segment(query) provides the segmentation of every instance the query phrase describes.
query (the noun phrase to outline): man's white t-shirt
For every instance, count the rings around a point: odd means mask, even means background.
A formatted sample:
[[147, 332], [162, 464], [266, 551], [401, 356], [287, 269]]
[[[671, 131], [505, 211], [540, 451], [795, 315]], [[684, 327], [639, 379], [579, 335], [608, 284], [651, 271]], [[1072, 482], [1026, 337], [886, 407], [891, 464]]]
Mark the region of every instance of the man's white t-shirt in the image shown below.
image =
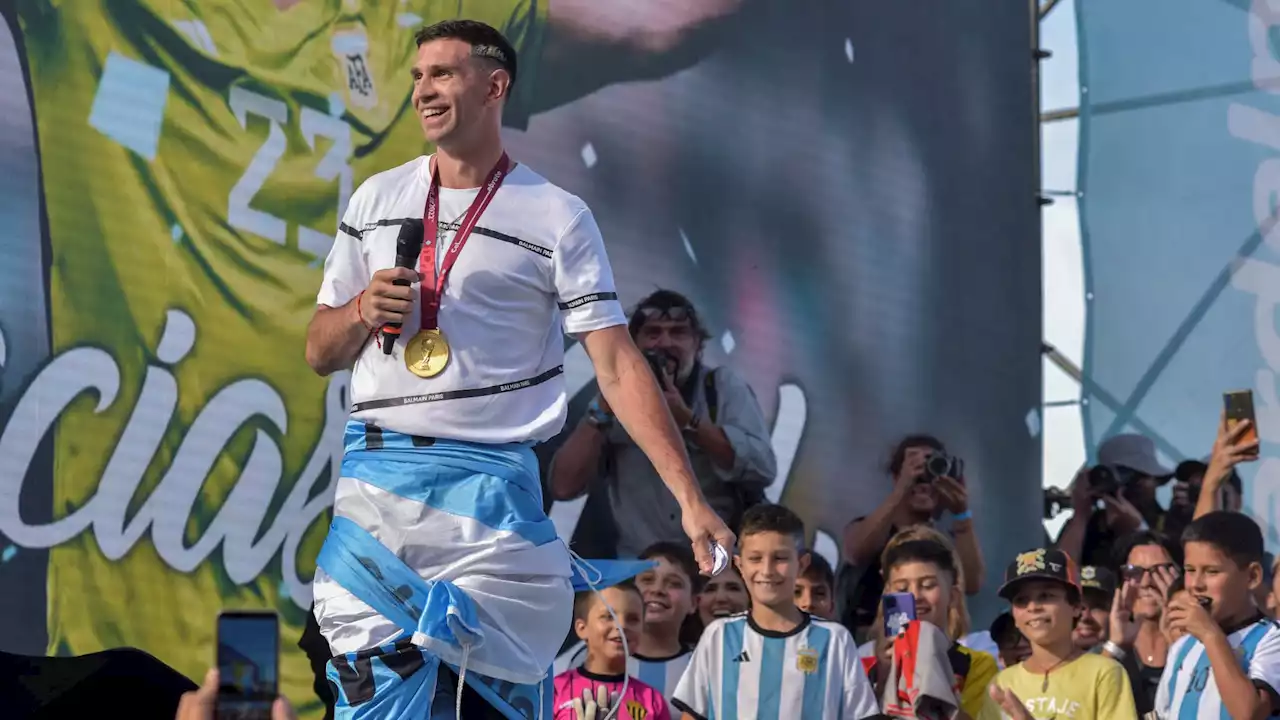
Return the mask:
[[[476, 224], [446, 281], [438, 321], [452, 355], [442, 374], [423, 380], [406, 368], [402, 349], [420, 327], [419, 285], [414, 283], [415, 307], [391, 356], [370, 340], [356, 361], [351, 382], [352, 418], [399, 433], [486, 443], [546, 441], [561, 430], [568, 411], [562, 368], [565, 333], [577, 334], [626, 323], [598, 226], [585, 203], [520, 163], [508, 176]], [[353, 195], [326, 263], [317, 303], [332, 307], [344, 306], [365, 289], [375, 271], [395, 266], [396, 243], [402, 220], [422, 219], [431, 175], [428, 155], [369, 178]], [[441, 188], [437, 267], [477, 191]]]

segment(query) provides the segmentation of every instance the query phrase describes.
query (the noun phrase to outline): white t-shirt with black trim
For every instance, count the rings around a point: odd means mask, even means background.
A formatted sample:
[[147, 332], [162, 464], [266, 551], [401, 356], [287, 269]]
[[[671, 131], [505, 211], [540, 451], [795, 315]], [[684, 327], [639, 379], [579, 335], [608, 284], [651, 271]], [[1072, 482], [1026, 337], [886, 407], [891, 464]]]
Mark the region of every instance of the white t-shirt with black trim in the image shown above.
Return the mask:
[[[585, 203], [520, 163], [508, 176], [477, 223], [446, 281], [438, 322], [450, 346], [451, 358], [443, 372], [432, 378], [418, 378], [405, 367], [402, 349], [420, 326], [420, 305], [415, 284], [415, 307], [391, 356], [370, 339], [357, 359], [351, 381], [352, 418], [399, 433], [486, 443], [546, 441], [562, 429], [568, 410], [562, 370], [565, 333], [578, 334], [626, 323], [598, 226]], [[366, 287], [375, 271], [395, 266], [396, 241], [403, 220], [423, 217], [430, 178], [429, 155], [368, 178], [354, 193], [325, 264], [323, 281], [316, 302], [334, 308], [348, 303]], [[437, 267], [478, 190], [441, 189]]]

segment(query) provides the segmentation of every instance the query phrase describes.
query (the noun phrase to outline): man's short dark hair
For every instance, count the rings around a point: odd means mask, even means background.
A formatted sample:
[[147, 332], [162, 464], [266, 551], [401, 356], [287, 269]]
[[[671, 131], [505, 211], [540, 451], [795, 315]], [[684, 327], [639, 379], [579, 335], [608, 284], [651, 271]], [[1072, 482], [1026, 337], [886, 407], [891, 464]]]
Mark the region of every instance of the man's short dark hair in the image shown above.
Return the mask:
[[660, 541], [645, 548], [639, 555], [640, 560], [664, 559], [682, 570], [688, 578], [690, 585], [691, 591], [697, 593], [700, 589], [700, 575], [695, 558], [690, 548], [684, 544], [666, 541]]
[[1182, 543], [1199, 542], [1211, 545], [1233, 560], [1242, 569], [1255, 562], [1262, 564], [1265, 550], [1262, 532], [1256, 522], [1245, 514], [1226, 511], [1215, 511], [1202, 516], [1187, 526], [1182, 535]]
[[478, 21], [462, 19], [444, 20], [422, 28], [415, 34], [415, 42], [417, 46], [436, 40], [445, 39], [455, 39], [468, 43], [472, 48], [472, 55], [494, 61], [508, 72], [511, 78], [510, 87], [514, 89], [517, 79], [518, 60], [515, 49], [501, 32], [489, 25]]
[[834, 572], [832, 567], [828, 561], [822, 556], [815, 552], [809, 551], [810, 560], [809, 564], [801, 576], [812, 583], [819, 584], [825, 584], [834, 592], [835, 585]]
[[1128, 558], [1133, 549], [1140, 546], [1151, 545], [1159, 546], [1165, 549], [1174, 564], [1181, 568], [1183, 564], [1183, 552], [1182, 547], [1164, 534], [1150, 530], [1140, 530], [1128, 534], [1118, 539], [1115, 544], [1112, 570], [1119, 575], [1119, 569], [1128, 563]]
[[804, 543], [805, 528], [802, 520], [791, 510], [781, 505], [763, 503], [751, 507], [744, 513], [738, 535], [741, 539], [756, 534], [771, 532], [792, 536], [799, 545]]
[[696, 334], [704, 341], [710, 338], [710, 334], [703, 325], [694, 305], [688, 297], [676, 291], [664, 289], [659, 289], [638, 302], [630, 315], [628, 329], [633, 340], [647, 320], [643, 311], [646, 307], [661, 310], [669, 310], [673, 308], [683, 308], [687, 310], [690, 324]]
[[[572, 619], [575, 621], [581, 619], [586, 621], [597, 599], [596, 591], [588, 590], [575, 594]], [[628, 579], [611, 586], [610, 587], [634, 593], [639, 597], [643, 597], [633, 580]], [[609, 588], [601, 588], [602, 591]]]
[[913, 434], [905, 437], [898, 443], [893, 452], [888, 467], [889, 474], [896, 477], [904, 464], [907, 451], [911, 448], [918, 447], [925, 447], [944, 454], [946, 450], [943, 442], [934, 436], [926, 434]]

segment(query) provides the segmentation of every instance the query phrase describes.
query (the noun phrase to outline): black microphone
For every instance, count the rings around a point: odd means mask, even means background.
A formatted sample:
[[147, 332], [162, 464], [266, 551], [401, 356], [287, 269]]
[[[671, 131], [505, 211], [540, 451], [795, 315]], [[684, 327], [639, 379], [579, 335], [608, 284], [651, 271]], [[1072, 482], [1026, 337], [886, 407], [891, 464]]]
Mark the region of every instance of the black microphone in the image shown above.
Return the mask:
[[[422, 245], [424, 234], [423, 220], [414, 218], [406, 220], [401, 224], [396, 246], [396, 257], [395, 266], [410, 269], [415, 267]], [[394, 341], [401, 335], [401, 323], [385, 323], [382, 328], [382, 347], [384, 354], [391, 355]], [[399, 286], [407, 286], [411, 284], [408, 280], [394, 280], [393, 284]]]

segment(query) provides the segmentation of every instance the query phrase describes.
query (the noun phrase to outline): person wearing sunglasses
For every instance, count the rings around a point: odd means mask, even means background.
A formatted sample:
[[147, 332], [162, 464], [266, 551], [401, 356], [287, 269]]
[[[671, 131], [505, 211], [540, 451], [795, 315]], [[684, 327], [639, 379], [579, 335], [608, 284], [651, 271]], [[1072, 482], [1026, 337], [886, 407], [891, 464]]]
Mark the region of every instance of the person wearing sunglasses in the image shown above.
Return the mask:
[[1116, 547], [1116, 557], [1121, 585], [1115, 592], [1110, 615], [1109, 639], [1103, 645], [1103, 653], [1120, 662], [1128, 673], [1139, 718], [1153, 710], [1160, 679], [1166, 663], [1170, 642], [1162, 622], [1171, 588], [1181, 573], [1182, 549], [1163, 535], [1152, 531], [1140, 531], [1121, 538]]
[[[637, 347], [644, 353], [676, 425], [681, 429], [698, 481], [712, 508], [733, 528], [747, 508], [765, 501], [764, 491], [776, 475], [776, 460], [763, 413], [749, 384], [729, 367], [710, 367], [703, 362], [704, 345], [711, 336], [690, 299], [672, 290], [658, 290], [638, 302], [627, 327]], [[662, 489], [661, 481], [649, 460], [614, 418], [611, 406], [600, 396], [594, 397], [581, 420], [553, 456], [549, 472], [551, 494], [559, 501], [570, 500], [583, 495], [596, 479], [602, 480], [616, 527], [615, 556], [635, 557], [645, 548], [659, 542], [683, 539], [680, 508]]]

